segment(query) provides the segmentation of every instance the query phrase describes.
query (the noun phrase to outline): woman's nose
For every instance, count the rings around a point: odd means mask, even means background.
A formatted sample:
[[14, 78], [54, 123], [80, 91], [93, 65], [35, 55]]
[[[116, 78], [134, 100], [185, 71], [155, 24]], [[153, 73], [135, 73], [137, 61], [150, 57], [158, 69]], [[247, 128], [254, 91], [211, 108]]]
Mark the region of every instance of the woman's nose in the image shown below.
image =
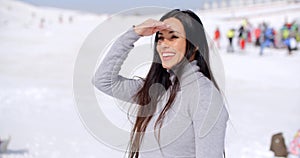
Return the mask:
[[163, 42], [162, 40], [160, 44], [161, 48], [169, 48], [170, 46], [170, 41], [166, 39], [163, 40]]

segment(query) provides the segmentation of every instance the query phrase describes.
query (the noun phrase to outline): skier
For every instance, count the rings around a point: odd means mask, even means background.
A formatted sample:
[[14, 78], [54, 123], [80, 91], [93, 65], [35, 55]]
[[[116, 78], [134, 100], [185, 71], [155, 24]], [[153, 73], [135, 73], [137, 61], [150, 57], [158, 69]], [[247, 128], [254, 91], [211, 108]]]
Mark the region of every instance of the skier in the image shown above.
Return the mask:
[[297, 42], [295, 38], [296, 37], [291, 37], [287, 38], [284, 42], [286, 45], [288, 49], [288, 55], [291, 55], [293, 50], [297, 50]]
[[274, 43], [274, 32], [272, 28], [267, 28], [264, 33], [264, 41], [261, 45], [260, 51], [260, 55], [263, 55], [263, 51], [265, 47], [270, 47], [272, 44], [275, 48]]
[[40, 23], [39, 28], [43, 29], [45, 24], [45, 18], [41, 18], [40, 21]]
[[11, 139], [10, 135], [7, 139], [0, 139], [0, 153], [3, 153], [7, 151], [7, 147]]
[[232, 43], [234, 42], [232, 42], [235, 35], [235, 30], [233, 29], [231, 29], [227, 31], [227, 37], [229, 41], [229, 44], [227, 48], [227, 52], [234, 52], [233, 44]]
[[245, 28], [242, 24], [238, 30], [239, 33], [238, 38], [238, 44], [243, 51], [245, 47], [245, 45], [247, 35], [245, 29]]
[[290, 154], [294, 155], [292, 156], [297, 156], [297, 158], [300, 158], [300, 129], [299, 129], [296, 134], [294, 138], [290, 144], [289, 149]]
[[221, 34], [219, 28], [220, 27], [217, 27], [214, 33], [214, 40], [217, 44], [217, 47], [220, 48], [220, 40]]
[[261, 30], [260, 26], [258, 26], [255, 30], [254, 32], [255, 36], [255, 40], [256, 38], [255, 42], [255, 46], [260, 46], [260, 42]]

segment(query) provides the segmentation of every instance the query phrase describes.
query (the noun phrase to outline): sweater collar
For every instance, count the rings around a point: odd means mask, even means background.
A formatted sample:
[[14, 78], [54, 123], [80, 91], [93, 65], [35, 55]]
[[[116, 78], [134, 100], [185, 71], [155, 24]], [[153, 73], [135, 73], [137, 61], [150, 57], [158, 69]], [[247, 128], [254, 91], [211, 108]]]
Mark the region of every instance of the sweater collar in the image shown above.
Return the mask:
[[176, 75], [178, 77], [180, 85], [183, 86], [184, 86], [198, 79], [199, 77], [199, 73], [202, 77], [204, 75], [198, 71], [200, 70], [200, 69], [197, 64], [197, 61], [195, 60], [191, 62], [189, 62], [188, 60], [184, 60], [182, 61], [171, 68], [172, 69], [167, 71], [170, 73], [170, 79], [172, 82], [173, 83], [175, 79]]

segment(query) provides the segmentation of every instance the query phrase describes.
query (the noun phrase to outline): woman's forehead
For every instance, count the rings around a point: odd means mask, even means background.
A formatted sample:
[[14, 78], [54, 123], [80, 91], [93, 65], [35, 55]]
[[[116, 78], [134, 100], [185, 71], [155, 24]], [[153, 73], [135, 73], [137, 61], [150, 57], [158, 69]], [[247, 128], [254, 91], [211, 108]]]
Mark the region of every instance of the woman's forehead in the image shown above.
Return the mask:
[[169, 33], [171, 31], [175, 32], [179, 34], [182, 34], [184, 37], [185, 33], [184, 28], [182, 23], [178, 19], [171, 17], [172, 18], [165, 19], [163, 22], [166, 24], [170, 25], [170, 29], [166, 30], [163, 30], [159, 32], [165, 33]]

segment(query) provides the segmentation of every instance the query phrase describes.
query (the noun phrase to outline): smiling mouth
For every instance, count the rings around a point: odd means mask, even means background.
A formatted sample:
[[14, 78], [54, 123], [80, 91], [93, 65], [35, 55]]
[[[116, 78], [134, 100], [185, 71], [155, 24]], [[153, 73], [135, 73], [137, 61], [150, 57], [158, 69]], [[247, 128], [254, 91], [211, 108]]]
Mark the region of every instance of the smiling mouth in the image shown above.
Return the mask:
[[172, 59], [175, 55], [177, 53], [171, 52], [163, 52], [162, 55], [163, 60], [166, 61]]

